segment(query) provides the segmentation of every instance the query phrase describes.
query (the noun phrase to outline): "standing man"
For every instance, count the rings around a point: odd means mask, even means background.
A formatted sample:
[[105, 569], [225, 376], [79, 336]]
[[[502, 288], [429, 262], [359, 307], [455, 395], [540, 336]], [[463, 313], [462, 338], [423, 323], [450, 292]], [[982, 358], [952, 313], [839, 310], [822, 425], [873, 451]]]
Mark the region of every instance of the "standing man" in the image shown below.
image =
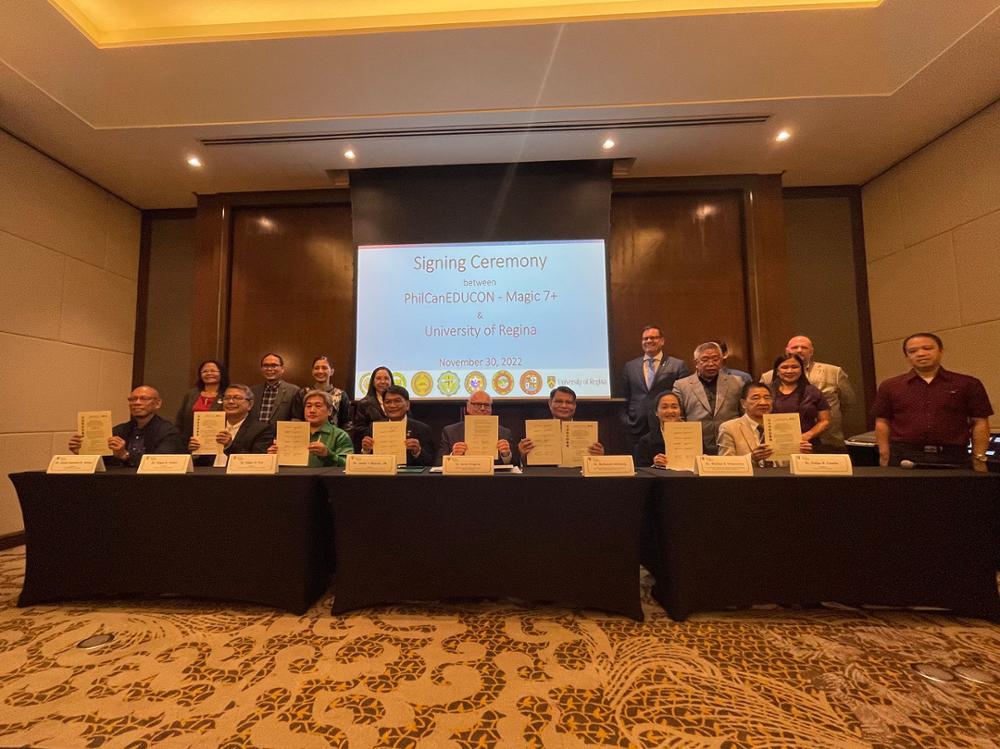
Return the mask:
[[[572, 421], [577, 407], [575, 391], [567, 386], [558, 386], [551, 391], [548, 402], [550, 413], [553, 419], [557, 419], [561, 421]], [[531, 439], [524, 437], [518, 444], [518, 451], [521, 456], [527, 456], [535, 445]], [[588, 455], [605, 455], [604, 446], [598, 441], [588, 447]]]
[[676, 380], [688, 376], [690, 372], [683, 361], [665, 354], [663, 331], [658, 325], [647, 325], [642, 329], [641, 340], [643, 356], [628, 361], [625, 365], [621, 379], [620, 390], [627, 403], [623, 415], [629, 452], [649, 429], [649, 422], [658, 393], [672, 389]]
[[[827, 450], [842, 452], [845, 448], [842, 421], [842, 415], [856, 406], [856, 397], [845, 371], [839, 366], [813, 361], [814, 349], [813, 344], [807, 336], [793, 336], [786, 345], [786, 353], [796, 354], [803, 360], [806, 376], [809, 382], [822, 392], [830, 406], [831, 414], [831, 424], [819, 437], [820, 444]], [[760, 381], [767, 385], [771, 385], [772, 373], [770, 369], [762, 374]]]
[[[465, 455], [468, 446], [464, 440], [464, 432], [465, 426], [463, 421], [443, 427], [436, 463], [441, 466], [444, 455]], [[512, 434], [509, 429], [501, 425], [498, 431], [497, 451], [500, 457], [494, 463], [518, 465], [518, 457], [513, 451], [511, 446]], [[466, 415], [492, 415], [492, 399], [486, 391], [479, 390], [472, 393], [466, 403]]]
[[876, 433], [881, 465], [898, 465], [904, 459], [915, 463], [968, 464], [967, 444], [972, 441], [972, 466], [976, 471], [987, 472], [986, 451], [989, 439], [989, 418], [993, 411], [983, 384], [977, 378], [945, 370], [941, 365], [943, 346], [941, 339], [933, 333], [917, 333], [905, 338], [902, 351], [912, 368], [908, 373], [887, 379], [880, 384], [873, 411], [876, 418]]
[[255, 385], [252, 389], [254, 400], [252, 416], [262, 422], [286, 421], [291, 419], [292, 404], [299, 388], [292, 384], [281, 380], [285, 370], [283, 359], [279, 354], [269, 353], [261, 358], [260, 367], [264, 380], [263, 384]]
[[717, 438], [720, 423], [739, 416], [739, 405], [742, 382], [739, 377], [722, 373], [723, 355], [719, 343], [707, 342], [699, 345], [694, 351], [695, 374], [676, 380], [672, 391], [678, 396], [686, 421], [701, 421], [703, 437], [703, 450], [706, 455], [716, 455], [718, 451]]
[[[105, 463], [110, 466], [138, 466], [144, 454], [185, 454], [184, 445], [179, 432], [173, 424], [157, 415], [163, 401], [156, 389], [145, 385], [135, 388], [127, 398], [130, 414], [130, 421], [113, 426], [112, 434], [107, 443], [113, 455], [105, 458]], [[78, 454], [82, 444], [83, 436], [77, 433], [70, 437], [68, 447], [72, 453]]]
[[[410, 402], [408, 391], [403, 386], [390, 385], [383, 395], [383, 406], [389, 421], [400, 421], [405, 418], [407, 422], [406, 441], [407, 456], [406, 465], [411, 466], [431, 466], [434, 461], [434, 454], [430, 426], [409, 416]], [[373, 426], [369, 425], [363, 433], [361, 441], [361, 453], [371, 454], [374, 448]]]

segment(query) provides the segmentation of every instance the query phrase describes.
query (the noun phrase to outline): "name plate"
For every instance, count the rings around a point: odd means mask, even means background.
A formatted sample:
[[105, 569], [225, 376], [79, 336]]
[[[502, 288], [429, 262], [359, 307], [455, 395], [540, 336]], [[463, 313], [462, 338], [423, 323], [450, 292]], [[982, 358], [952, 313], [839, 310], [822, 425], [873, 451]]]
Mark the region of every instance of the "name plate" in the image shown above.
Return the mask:
[[274, 475], [278, 473], [278, 454], [234, 454], [229, 456], [226, 473], [240, 475], [244, 474], [257, 475]]
[[754, 476], [751, 456], [747, 454], [742, 456], [709, 456], [705, 455], [697, 456], [695, 464], [695, 473], [699, 476]]
[[462, 456], [446, 455], [443, 460], [443, 475], [457, 475], [468, 476], [473, 475], [492, 476], [494, 472], [494, 459], [492, 455], [466, 455]]
[[373, 476], [392, 475], [397, 475], [397, 458], [394, 453], [386, 454], [361, 454], [353, 453], [346, 456], [345, 474], [362, 476], [369, 475]]
[[817, 476], [853, 476], [853, 467], [849, 455], [843, 454], [791, 454], [790, 459], [790, 471], [792, 475]]
[[138, 467], [137, 474], [182, 474], [194, 472], [191, 455], [177, 455], [164, 454], [160, 455], [150, 454], [144, 454]]
[[596, 456], [588, 455], [583, 457], [583, 476], [588, 477], [612, 477], [616, 476], [631, 477], [635, 475], [634, 463], [632, 455], [624, 455]]
[[92, 474], [96, 472], [105, 472], [105, 465], [100, 455], [80, 455], [71, 454], [53, 456], [47, 468], [46, 473], [51, 474]]

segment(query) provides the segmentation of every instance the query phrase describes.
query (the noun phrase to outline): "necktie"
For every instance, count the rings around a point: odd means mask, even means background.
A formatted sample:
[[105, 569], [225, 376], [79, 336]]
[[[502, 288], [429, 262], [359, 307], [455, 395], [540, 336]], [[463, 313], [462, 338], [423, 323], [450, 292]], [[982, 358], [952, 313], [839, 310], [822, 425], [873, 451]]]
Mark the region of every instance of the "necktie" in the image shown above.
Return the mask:
[[655, 372], [654, 368], [655, 364], [655, 360], [651, 358], [646, 358], [646, 373], [645, 377], [646, 381], [647, 389], [651, 389], [654, 379]]
[[764, 427], [761, 425], [757, 425], [756, 430], [758, 435], [758, 439], [761, 444], [763, 444], [765, 435]]

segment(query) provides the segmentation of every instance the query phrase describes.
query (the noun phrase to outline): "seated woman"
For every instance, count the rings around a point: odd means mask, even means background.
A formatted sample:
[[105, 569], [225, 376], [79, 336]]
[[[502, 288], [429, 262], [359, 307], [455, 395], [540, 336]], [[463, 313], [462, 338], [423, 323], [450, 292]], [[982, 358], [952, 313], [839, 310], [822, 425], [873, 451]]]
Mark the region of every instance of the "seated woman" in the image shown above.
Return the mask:
[[346, 392], [334, 386], [331, 381], [334, 370], [332, 364], [327, 356], [321, 355], [313, 360], [311, 370], [313, 381], [311, 386], [301, 388], [293, 399], [291, 410], [291, 417], [296, 420], [304, 420], [304, 399], [306, 394], [312, 390], [316, 390], [329, 393], [333, 403], [330, 421], [350, 434], [351, 429], [351, 414], [350, 401]]
[[176, 416], [175, 423], [185, 445], [191, 437], [193, 432], [193, 413], [200, 411], [223, 411], [222, 397], [229, 383], [227, 370], [221, 362], [214, 360], [206, 360], [198, 366], [198, 378], [194, 387], [186, 393]]
[[388, 420], [383, 403], [384, 394], [390, 385], [394, 384], [392, 374], [388, 367], [381, 366], [374, 369], [370, 378], [366, 395], [355, 402], [352, 422], [355, 448], [359, 451], [362, 438], [373, 422]]
[[665, 452], [665, 445], [659, 425], [665, 422], [676, 422], [685, 420], [679, 397], [671, 391], [665, 391], [659, 395], [656, 401], [654, 413], [657, 419], [657, 427], [646, 434], [640, 439], [635, 448], [633, 454], [636, 465], [640, 467], [651, 466], [663, 468], [667, 468], [668, 458]]
[[[304, 396], [304, 420], [310, 424], [309, 467], [344, 467], [346, 463], [346, 456], [354, 452], [353, 445], [350, 436], [340, 428], [330, 423], [330, 417], [333, 405], [331, 395], [325, 391], [311, 390]], [[277, 453], [277, 444], [273, 442], [266, 452], [273, 454]]]
[[[773, 452], [770, 446], [765, 442], [763, 422], [765, 414], [773, 412], [773, 396], [767, 385], [751, 382], [745, 384], [741, 390], [740, 409], [744, 415], [724, 422], [720, 425], [717, 440], [720, 456], [740, 456], [749, 454], [760, 465], [771, 458]], [[812, 444], [804, 438], [800, 444], [800, 452], [805, 453], [812, 453]]]
[[773, 400], [772, 413], [798, 413], [800, 417], [800, 424], [803, 442], [810, 442], [815, 449], [819, 443], [818, 438], [831, 424], [831, 412], [829, 403], [821, 391], [809, 382], [806, 376], [803, 360], [796, 354], [786, 353], [776, 358], [772, 372], [771, 389]]

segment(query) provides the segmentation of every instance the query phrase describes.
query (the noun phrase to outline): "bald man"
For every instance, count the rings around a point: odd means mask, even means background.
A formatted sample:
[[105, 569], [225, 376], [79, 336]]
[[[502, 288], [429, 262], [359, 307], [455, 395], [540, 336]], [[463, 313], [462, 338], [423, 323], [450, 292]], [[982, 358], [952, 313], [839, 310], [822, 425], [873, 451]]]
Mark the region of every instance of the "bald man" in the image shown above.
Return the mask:
[[[112, 453], [111, 457], [105, 457], [105, 464], [137, 467], [144, 454], [186, 454], [180, 433], [172, 423], [156, 415], [163, 404], [157, 389], [143, 385], [134, 389], [127, 399], [131, 417], [129, 421], [113, 426], [113, 436], [108, 439], [108, 446]], [[72, 453], [78, 454], [82, 444], [83, 435], [73, 434], [67, 446]]]
[[[786, 353], [796, 354], [803, 360], [808, 381], [821, 391], [826, 397], [831, 409], [831, 426], [819, 436], [820, 444], [828, 450], [841, 451], [845, 449], [842, 421], [842, 413], [856, 407], [856, 397], [845, 371], [839, 366], [813, 361], [814, 348], [812, 341], [806, 336], [799, 335], [791, 338], [786, 345]], [[766, 385], [771, 385], [772, 371], [765, 371], [759, 380]]]
[[[464, 440], [464, 421], [445, 426], [442, 432], [436, 463], [441, 466], [445, 455], [465, 455], [468, 445]], [[498, 457], [494, 462], [498, 464], [508, 464], [519, 465], [518, 455], [512, 447], [512, 435], [511, 430], [503, 426], [499, 426], [497, 449]], [[492, 415], [492, 397], [484, 391], [475, 391], [467, 401], [465, 411], [466, 415]]]

